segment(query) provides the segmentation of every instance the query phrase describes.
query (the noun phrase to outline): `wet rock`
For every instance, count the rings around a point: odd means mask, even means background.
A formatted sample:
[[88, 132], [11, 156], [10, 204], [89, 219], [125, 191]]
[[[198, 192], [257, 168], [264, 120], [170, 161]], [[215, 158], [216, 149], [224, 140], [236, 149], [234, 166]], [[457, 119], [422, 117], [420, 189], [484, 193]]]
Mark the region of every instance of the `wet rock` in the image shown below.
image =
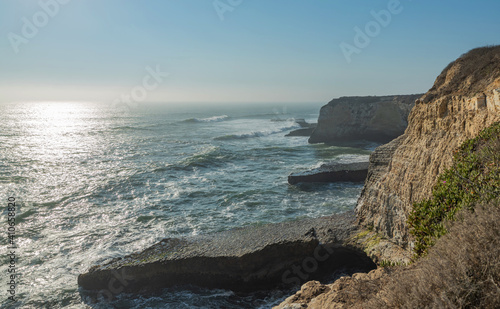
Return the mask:
[[323, 164], [318, 168], [307, 171], [297, 173], [293, 173], [288, 176], [288, 183], [293, 185], [302, 182], [364, 182], [368, 173], [369, 162], [362, 162], [358, 163], [335, 163]]
[[303, 136], [307, 137], [311, 136], [312, 132], [314, 131], [315, 127], [311, 127], [307, 128], [303, 128], [291, 131], [291, 132], [285, 135], [286, 137]]
[[301, 129], [294, 130], [287, 134], [286, 137], [301, 136], [305, 136], [310, 137], [313, 132], [317, 126], [317, 124], [315, 123], [309, 123], [307, 122], [303, 119], [295, 119], [295, 122], [300, 125]]

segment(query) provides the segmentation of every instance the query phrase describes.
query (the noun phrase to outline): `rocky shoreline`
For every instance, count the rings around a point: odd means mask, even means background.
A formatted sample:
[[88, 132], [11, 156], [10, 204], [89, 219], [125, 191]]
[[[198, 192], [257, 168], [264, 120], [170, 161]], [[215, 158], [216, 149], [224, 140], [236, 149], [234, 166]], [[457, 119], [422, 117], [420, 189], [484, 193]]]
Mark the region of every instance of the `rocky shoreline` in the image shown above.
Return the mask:
[[[302, 289], [277, 308], [337, 308], [344, 305], [357, 306], [350, 299], [338, 299], [337, 292], [348, 286], [353, 289], [360, 289], [364, 281], [373, 283], [386, 274], [386, 270], [373, 270], [383, 264], [405, 264], [410, 261], [412, 242], [406, 221], [413, 203], [429, 196], [439, 174], [450, 165], [455, 150], [463, 141], [477, 135], [479, 131], [500, 120], [500, 75], [485, 76], [480, 69], [471, 73], [463, 64], [483, 56], [484, 63], [500, 63], [498, 47], [480, 55], [466, 55], [449, 65], [437, 79], [432, 89], [425, 95], [342, 98], [334, 100], [322, 108], [317, 127], [309, 142], [325, 142], [356, 138], [383, 140], [395, 138], [390, 142], [377, 148], [370, 157], [370, 163], [358, 163], [352, 166], [338, 165], [323, 167], [306, 173], [290, 175], [289, 182], [322, 181], [329, 177], [343, 181], [352, 175], [357, 179], [366, 178], [365, 185], [354, 212], [327, 217], [236, 229], [209, 235], [164, 240], [142, 252], [113, 260], [107, 264], [95, 266], [78, 277], [78, 283], [82, 288], [102, 293], [114, 293], [112, 289], [119, 282], [121, 292], [151, 291], [175, 285], [195, 285], [212, 288], [223, 288], [235, 291], [251, 291], [303, 284]], [[339, 267], [359, 267], [368, 273], [340, 279], [329, 285], [307, 280], [320, 280]], [[417, 101], [411, 112], [406, 131], [405, 114], [413, 105], [412, 99]], [[345, 126], [347, 120], [351, 122], [364, 121], [365, 126]], [[330, 128], [324, 126], [333, 119], [339, 120]], [[321, 298], [324, 293], [330, 298]], [[382, 131], [390, 127], [386, 134]], [[377, 292], [373, 288], [370, 295]], [[473, 53], [484, 53], [480, 50]]]

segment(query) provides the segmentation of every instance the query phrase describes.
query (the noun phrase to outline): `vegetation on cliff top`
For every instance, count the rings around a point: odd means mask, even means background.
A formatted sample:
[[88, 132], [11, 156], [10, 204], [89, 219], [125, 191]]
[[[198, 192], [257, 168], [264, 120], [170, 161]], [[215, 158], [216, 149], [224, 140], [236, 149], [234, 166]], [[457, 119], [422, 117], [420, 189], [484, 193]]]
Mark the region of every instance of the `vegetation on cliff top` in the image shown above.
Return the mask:
[[463, 95], [474, 96], [480, 94], [500, 76], [500, 45], [484, 47], [474, 49], [464, 54], [459, 58], [448, 65], [437, 78], [433, 86], [423, 98], [424, 103], [430, 102], [437, 98], [459, 93]]
[[437, 239], [448, 232], [444, 222], [455, 219], [457, 212], [462, 209], [474, 210], [474, 205], [479, 202], [486, 202], [500, 196], [500, 123], [497, 123], [482, 131], [476, 138], [464, 142], [454, 155], [453, 166], [439, 176], [437, 183], [433, 189], [433, 198], [414, 204], [413, 210], [408, 219], [411, 234], [415, 236], [415, 245], [414, 250], [417, 256], [425, 255], [430, 247], [434, 245]]
[[456, 215], [462, 219], [449, 224], [449, 233], [440, 239], [429, 251], [428, 255], [409, 267], [396, 268], [395, 272], [388, 277], [379, 294], [385, 297], [375, 297], [362, 308], [500, 308], [500, 226], [498, 222], [500, 218], [499, 200], [494, 200], [487, 203], [476, 203], [474, 214], [464, 209]]
[[363, 308], [367, 309], [392, 308], [500, 308], [500, 224], [500, 210], [497, 199], [488, 203], [476, 203], [474, 214], [464, 208], [456, 215], [462, 219], [450, 223], [449, 233], [438, 240], [435, 246], [430, 249], [428, 255], [407, 266], [399, 266], [380, 268], [367, 274], [357, 274], [350, 277], [344, 277], [329, 285], [323, 285], [313, 281], [303, 286], [301, 291], [291, 299], [297, 307], [306, 308]]

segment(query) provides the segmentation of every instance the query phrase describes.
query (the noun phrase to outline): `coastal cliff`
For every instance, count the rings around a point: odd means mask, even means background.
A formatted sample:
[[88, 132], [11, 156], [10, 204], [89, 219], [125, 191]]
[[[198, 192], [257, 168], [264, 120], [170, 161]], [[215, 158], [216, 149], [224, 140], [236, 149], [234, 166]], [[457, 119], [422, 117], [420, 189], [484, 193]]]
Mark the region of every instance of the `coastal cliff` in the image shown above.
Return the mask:
[[309, 143], [324, 143], [340, 141], [360, 140], [365, 140], [381, 142], [387, 142], [397, 137], [402, 134], [407, 126], [407, 122], [408, 116], [415, 102], [422, 94], [415, 95], [383, 96], [349, 97], [342, 97], [331, 101], [326, 105], [321, 108], [317, 126], [309, 139]]
[[[446, 67], [436, 80], [434, 86], [417, 101], [410, 114], [408, 127], [403, 135], [375, 150], [370, 157], [370, 164], [367, 178], [356, 208], [357, 222], [370, 233], [410, 250], [413, 241], [409, 234], [407, 220], [414, 203], [430, 198], [439, 175], [454, 165], [454, 155], [465, 141], [470, 141], [486, 128], [498, 127], [500, 119], [500, 46], [473, 49]], [[375, 308], [470, 307], [497, 308], [500, 304], [498, 248], [498, 194], [495, 201], [478, 205], [473, 215], [464, 208], [457, 223], [448, 222], [449, 234], [440, 239], [426, 257], [417, 260], [411, 265], [376, 269], [369, 273], [343, 277], [331, 284], [322, 284], [316, 281], [311, 281], [303, 285], [302, 289], [275, 308]], [[379, 265], [400, 265], [393, 255], [385, 256], [390, 258]], [[498, 135], [491, 139], [497, 142], [491, 148], [492, 156], [498, 158]], [[488, 166], [498, 167], [498, 160], [481, 163]], [[480, 182], [476, 179], [462, 178], [463, 183]], [[458, 185], [454, 190], [463, 190], [463, 186]], [[476, 153], [467, 153], [474, 158]]]
[[406, 247], [410, 242], [406, 220], [413, 204], [429, 197], [438, 175], [450, 166], [454, 152], [462, 142], [477, 135], [483, 129], [500, 119], [500, 47], [475, 49], [464, 55], [451, 64], [438, 76], [433, 87], [417, 101], [409, 117], [409, 126], [402, 136], [376, 149], [370, 158], [370, 167], [365, 186], [358, 201], [356, 210], [359, 223], [387, 237], [397, 244]]
[[[335, 270], [347, 268], [351, 271], [357, 267], [366, 272], [380, 265], [406, 264], [409, 260], [410, 250], [412, 240], [408, 234], [407, 220], [413, 204], [429, 197], [439, 175], [453, 163], [453, 154], [462, 142], [475, 136], [483, 129], [500, 120], [500, 46], [473, 50], [449, 65], [439, 76], [430, 91], [419, 98], [409, 117], [409, 125], [403, 135], [377, 149], [370, 157], [367, 179], [356, 209], [356, 218], [353, 212], [328, 217], [237, 229], [213, 234], [163, 240], [147, 249], [91, 268], [78, 277], [78, 284], [87, 292], [111, 298], [122, 292], [136, 293], [155, 292], [162, 288], [183, 285], [194, 285], [211, 288], [221, 288], [244, 292], [283, 287], [295, 286], [307, 280], [321, 280]], [[396, 287], [400, 277], [390, 277], [390, 272], [380, 268], [365, 274], [357, 274], [341, 278], [329, 286], [313, 281], [304, 284], [301, 290], [277, 308], [336, 308], [344, 305], [355, 306], [373, 295], [380, 296], [380, 289], [394, 290], [388, 283], [393, 282]], [[472, 234], [462, 252], [469, 252], [470, 244], [479, 243], [474, 229], [462, 228]], [[447, 246], [454, 250], [446, 250], [448, 258], [456, 257], [455, 250], [463, 241], [459, 238]], [[465, 278], [480, 270], [460, 269]], [[428, 278], [418, 273], [419, 284], [426, 285]], [[459, 268], [438, 264], [437, 268], [445, 271]], [[495, 252], [483, 245], [485, 251], [498, 260]], [[498, 240], [496, 229], [489, 228], [484, 231], [493, 231], [493, 240]], [[496, 226], [497, 220], [489, 220], [487, 226]], [[488, 264], [492, 257], [486, 256], [484, 264]], [[118, 290], [115, 284], [117, 279], [122, 285]], [[357, 290], [361, 299], [352, 297]], [[461, 260], [452, 265], [465, 265]], [[487, 241], [491, 245], [498, 247], [493, 241]], [[446, 273], [451, 277], [460, 278], [450, 273]], [[442, 282], [433, 286], [443, 287]], [[498, 153], [497, 147], [492, 153]], [[407, 268], [403, 268], [401, 277]], [[437, 273], [433, 270], [425, 273]]]

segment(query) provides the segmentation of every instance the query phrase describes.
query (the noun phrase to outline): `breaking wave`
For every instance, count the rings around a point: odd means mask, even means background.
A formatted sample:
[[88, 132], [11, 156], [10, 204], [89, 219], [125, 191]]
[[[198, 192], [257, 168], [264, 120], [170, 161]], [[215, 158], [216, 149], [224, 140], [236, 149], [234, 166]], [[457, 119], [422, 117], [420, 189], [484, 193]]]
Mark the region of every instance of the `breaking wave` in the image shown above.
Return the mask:
[[253, 132], [238, 134], [231, 134], [218, 137], [214, 138], [214, 140], [236, 140], [252, 138], [264, 137], [267, 136], [284, 132], [289, 131], [295, 129], [299, 127], [298, 125], [291, 125], [293, 126], [289, 126], [277, 129], [271, 130], [253, 131]]
[[230, 117], [227, 115], [218, 115], [220, 116], [216, 116], [204, 118], [190, 118], [183, 121], [183, 122], [194, 123], [200, 123], [219, 122], [224, 121], [229, 119]]

